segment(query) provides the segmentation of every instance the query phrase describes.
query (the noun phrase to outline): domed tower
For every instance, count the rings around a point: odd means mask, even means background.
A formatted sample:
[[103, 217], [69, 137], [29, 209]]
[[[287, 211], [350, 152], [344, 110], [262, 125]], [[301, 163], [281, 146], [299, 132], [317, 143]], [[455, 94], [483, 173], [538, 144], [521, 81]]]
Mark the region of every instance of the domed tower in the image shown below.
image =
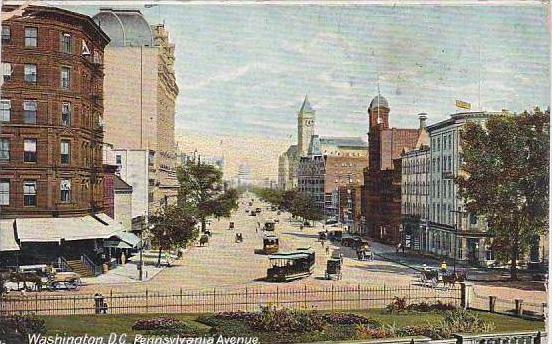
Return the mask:
[[383, 129], [389, 128], [389, 124], [388, 120], [390, 109], [387, 100], [382, 96], [378, 94], [376, 97], [374, 97], [369, 106], [368, 111], [369, 116], [370, 120], [370, 131], [378, 126]]
[[299, 157], [307, 155], [312, 135], [314, 134], [315, 116], [315, 110], [311, 106], [308, 99], [308, 96], [306, 96], [300, 110], [298, 114], [298, 153]]

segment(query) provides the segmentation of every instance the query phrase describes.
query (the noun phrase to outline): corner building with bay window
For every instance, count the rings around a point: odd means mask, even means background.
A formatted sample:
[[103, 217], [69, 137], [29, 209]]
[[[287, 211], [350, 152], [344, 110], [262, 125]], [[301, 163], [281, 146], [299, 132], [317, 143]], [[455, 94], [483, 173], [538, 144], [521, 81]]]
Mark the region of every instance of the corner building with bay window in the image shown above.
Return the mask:
[[[75, 271], [103, 263], [106, 257], [102, 241], [112, 238], [121, 228], [103, 213], [103, 179], [102, 156], [103, 132], [103, 51], [109, 40], [108, 36], [87, 16], [52, 7], [28, 6], [21, 16], [15, 16], [2, 22], [2, 61], [3, 81], [1, 89], [0, 126], [0, 266], [5, 267], [26, 264], [56, 264]], [[1, 10], [5, 13], [15, 10], [16, 6], [3, 6]]]

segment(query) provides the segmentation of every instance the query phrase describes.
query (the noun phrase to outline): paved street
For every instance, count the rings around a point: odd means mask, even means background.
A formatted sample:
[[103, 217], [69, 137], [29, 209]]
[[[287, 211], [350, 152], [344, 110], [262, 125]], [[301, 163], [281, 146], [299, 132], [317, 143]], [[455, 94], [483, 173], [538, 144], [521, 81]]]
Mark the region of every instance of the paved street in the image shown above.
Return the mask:
[[[326, 259], [325, 247], [318, 241], [317, 234], [322, 228], [321, 224], [300, 230], [298, 222], [290, 222], [290, 214], [284, 212], [279, 216], [274, 212], [267, 209], [267, 204], [256, 201], [251, 208], [262, 207], [262, 213], [257, 216], [250, 216], [244, 211], [248, 207], [242, 198], [239, 209], [229, 219], [213, 220], [210, 229], [213, 234], [208, 245], [204, 247], [196, 246], [186, 251], [183, 258], [175, 261], [174, 265], [159, 272], [151, 280], [141, 283], [111, 283], [90, 285], [82, 287], [79, 293], [112, 292], [127, 292], [148, 290], [155, 291], [193, 290], [214, 288], [221, 289], [228, 289], [247, 286], [267, 288], [301, 286], [324, 287], [332, 284], [339, 285], [399, 286], [418, 282], [418, 274], [408, 267], [382, 258], [382, 256], [399, 258], [392, 247], [372, 242], [372, 250], [378, 255], [372, 262], [356, 260], [356, 253], [352, 249], [329, 245], [332, 252], [344, 254], [343, 280], [337, 281], [329, 281], [324, 279]], [[266, 270], [269, 266], [267, 256], [255, 253], [256, 249], [262, 249], [262, 231], [256, 232], [257, 221], [264, 225], [264, 220], [277, 218], [281, 221], [276, 226], [276, 233], [280, 238], [280, 250], [285, 251], [308, 245], [316, 250], [316, 264], [314, 274], [308, 278], [282, 284], [265, 282]], [[481, 295], [496, 295], [503, 298], [519, 297], [536, 302], [544, 302], [546, 295], [544, 291], [528, 290], [477, 283], [476, 292]], [[235, 243], [235, 232], [243, 233], [243, 243]], [[229, 221], [235, 222], [235, 230], [228, 230]], [[410, 263], [421, 265], [421, 260], [417, 258]]]

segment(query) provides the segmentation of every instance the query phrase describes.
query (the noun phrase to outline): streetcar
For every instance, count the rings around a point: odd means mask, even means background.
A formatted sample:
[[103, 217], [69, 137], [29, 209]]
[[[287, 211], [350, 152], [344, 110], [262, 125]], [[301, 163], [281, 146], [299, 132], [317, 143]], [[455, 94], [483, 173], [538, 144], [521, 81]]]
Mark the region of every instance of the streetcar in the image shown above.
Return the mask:
[[279, 248], [279, 238], [276, 236], [272, 235], [268, 234], [270, 235], [266, 235], [263, 239], [263, 252], [266, 254], [273, 254], [278, 252]]
[[303, 251], [296, 251], [284, 253], [279, 253], [269, 256], [269, 260], [271, 267], [267, 269], [267, 281], [280, 282], [289, 281], [304, 278], [310, 276], [313, 272], [315, 259], [313, 251], [305, 250]]

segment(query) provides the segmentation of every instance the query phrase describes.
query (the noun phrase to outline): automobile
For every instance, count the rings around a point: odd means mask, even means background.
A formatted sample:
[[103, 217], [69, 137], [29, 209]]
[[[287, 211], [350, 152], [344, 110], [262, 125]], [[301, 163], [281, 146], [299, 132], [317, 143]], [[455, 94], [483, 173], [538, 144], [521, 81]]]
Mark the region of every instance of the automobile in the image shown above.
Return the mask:
[[332, 218], [328, 219], [325, 222], [326, 226], [327, 225], [337, 224], [339, 222], [336, 219]]
[[234, 222], [230, 222], [229, 225], [228, 229], [231, 230], [235, 229], [235, 224]]
[[333, 241], [341, 241], [343, 235], [343, 231], [341, 230], [332, 230], [328, 232], [329, 239]]
[[267, 270], [267, 280], [274, 282], [283, 282], [308, 277], [313, 273], [314, 269], [315, 255], [314, 251], [311, 250], [307, 251], [295, 251], [283, 253], [279, 253], [269, 256], [269, 260], [270, 266]]
[[256, 212], [252, 211], [250, 212], [250, 216], [256, 216], [257, 215]]

